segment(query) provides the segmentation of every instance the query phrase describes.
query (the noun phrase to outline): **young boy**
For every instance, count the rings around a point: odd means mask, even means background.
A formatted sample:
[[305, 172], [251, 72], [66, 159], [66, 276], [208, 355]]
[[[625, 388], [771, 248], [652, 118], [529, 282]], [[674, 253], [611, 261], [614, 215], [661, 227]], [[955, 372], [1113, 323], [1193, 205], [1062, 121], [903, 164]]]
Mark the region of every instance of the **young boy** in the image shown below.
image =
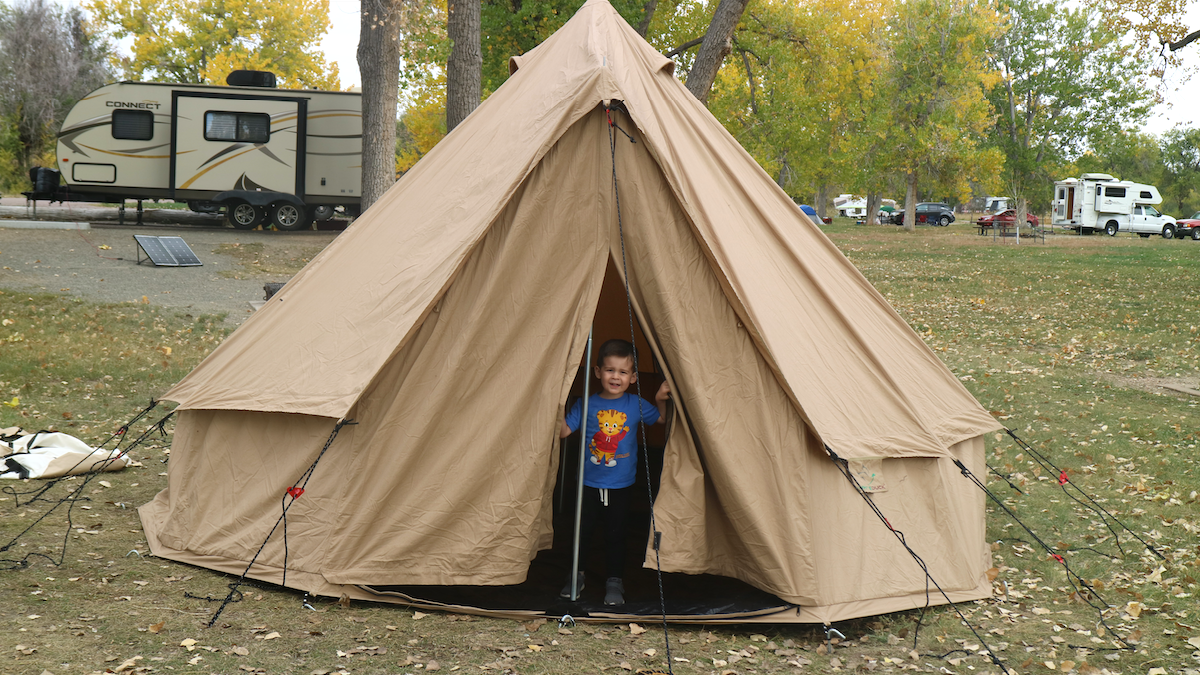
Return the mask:
[[[585, 551], [597, 524], [603, 524], [606, 548], [606, 581], [605, 605], [624, 605], [623, 575], [626, 537], [625, 529], [637, 467], [638, 423], [653, 424], [662, 422], [670, 389], [665, 381], [659, 389], [653, 405], [626, 390], [638, 380], [634, 367], [634, 347], [629, 341], [614, 339], [602, 343], [596, 360], [595, 375], [600, 383], [600, 392], [588, 398], [588, 417], [584, 431], [590, 453], [585, 459], [583, 504], [580, 538], [581, 552]], [[565, 438], [579, 428], [582, 405], [580, 400], [566, 415], [560, 430], [560, 438]], [[583, 591], [584, 573], [580, 570], [576, 590]], [[570, 597], [570, 579], [560, 595]]]

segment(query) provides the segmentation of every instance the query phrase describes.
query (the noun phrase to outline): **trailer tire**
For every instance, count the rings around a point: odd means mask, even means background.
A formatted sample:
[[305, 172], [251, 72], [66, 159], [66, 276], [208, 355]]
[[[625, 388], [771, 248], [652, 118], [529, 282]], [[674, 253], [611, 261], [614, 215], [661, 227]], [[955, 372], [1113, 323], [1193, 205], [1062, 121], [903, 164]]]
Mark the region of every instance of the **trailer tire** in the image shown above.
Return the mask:
[[236, 229], [245, 230], [251, 230], [261, 224], [265, 215], [262, 207], [256, 206], [244, 201], [237, 201], [226, 204], [226, 221]]
[[1104, 228], [1104, 232], [1109, 236], [1114, 236], [1117, 234], [1119, 227], [1116, 221], [1109, 221]]
[[1173, 225], [1169, 224], [1163, 226], [1162, 233], [1162, 237], [1165, 239], [1170, 239], [1174, 238], [1175, 229]]
[[307, 209], [298, 206], [290, 202], [278, 202], [270, 206], [270, 221], [278, 230], [287, 231], [297, 231], [310, 228], [312, 222]]

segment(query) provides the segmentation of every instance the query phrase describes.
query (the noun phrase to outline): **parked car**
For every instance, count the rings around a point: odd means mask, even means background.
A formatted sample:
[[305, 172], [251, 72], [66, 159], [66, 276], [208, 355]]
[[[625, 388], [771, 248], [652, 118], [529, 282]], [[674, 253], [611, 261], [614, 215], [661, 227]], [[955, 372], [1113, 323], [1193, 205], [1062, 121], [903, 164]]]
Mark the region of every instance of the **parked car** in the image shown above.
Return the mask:
[[1200, 211], [1188, 218], [1182, 219], [1176, 221], [1174, 236], [1181, 239], [1188, 237], [1194, 240], [1200, 241]]
[[[939, 226], [947, 226], [956, 219], [953, 212], [945, 203], [919, 203], [915, 205], [916, 215], [916, 222]], [[898, 208], [892, 215], [891, 223], [898, 225], [904, 224], [905, 208]]]
[[[1017, 217], [1015, 209], [1008, 209], [997, 213], [980, 217], [976, 222], [981, 234], [986, 230], [991, 228], [998, 224], [1011, 228]], [[1031, 213], [1027, 213], [1026, 218], [1027, 225], [1030, 227], [1036, 227], [1040, 224], [1037, 216]]]

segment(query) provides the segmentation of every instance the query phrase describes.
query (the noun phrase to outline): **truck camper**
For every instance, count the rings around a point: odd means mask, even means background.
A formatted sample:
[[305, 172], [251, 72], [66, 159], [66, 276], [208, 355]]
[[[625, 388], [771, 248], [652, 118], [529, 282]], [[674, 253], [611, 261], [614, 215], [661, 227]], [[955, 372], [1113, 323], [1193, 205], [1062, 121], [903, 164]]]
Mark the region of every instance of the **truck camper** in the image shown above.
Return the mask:
[[268, 224], [282, 230], [308, 229], [314, 220], [331, 219], [337, 208], [356, 216], [361, 205], [361, 93], [274, 89], [274, 74], [257, 71], [234, 71], [223, 86], [122, 82], [102, 86], [81, 99], [66, 116], [57, 140], [57, 170], [35, 169], [33, 198], [61, 201], [121, 202], [157, 199], [184, 201], [195, 211], [224, 212], [231, 226], [244, 230]]
[[1100, 173], [1085, 173], [1079, 179], [1071, 178], [1055, 182], [1052, 204], [1052, 225], [1086, 234], [1102, 231], [1111, 236], [1126, 231], [1146, 237], [1156, 233], [1167, 239], [1174, 237], [1176, 222], [1173, 217], [1161, 213], [1153, 206], [1162, 202], [1161, 195], [1155, 186], [1118, 180], [1111, 175]]

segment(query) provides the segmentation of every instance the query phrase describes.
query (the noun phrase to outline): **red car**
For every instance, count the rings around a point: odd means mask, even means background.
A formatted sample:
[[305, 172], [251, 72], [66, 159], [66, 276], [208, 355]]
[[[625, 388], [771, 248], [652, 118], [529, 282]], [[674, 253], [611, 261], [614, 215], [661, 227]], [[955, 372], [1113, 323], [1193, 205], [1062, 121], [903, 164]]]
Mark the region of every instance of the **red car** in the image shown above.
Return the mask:
[[[1016, 209], [1009, 209], [998, 213], [982, 216], [976, 221], [976, 225], [980, 228], [981, 233], [985, 230], [992, 228], [996, 224], [1001, 224], [1008, 227], [1012, 227], [1016, 220]], [[1037, 216], [1031, 213], [1027, 213], [1026, 218], [1028, 226], [1032, 227], [1036, 227], [1040, 224]]]
[[1200, 241], [1200, 212], [1196, 212], [1190, 218], [1177, 220], [1174, 237], [1181, 239], [1187, 237]]

